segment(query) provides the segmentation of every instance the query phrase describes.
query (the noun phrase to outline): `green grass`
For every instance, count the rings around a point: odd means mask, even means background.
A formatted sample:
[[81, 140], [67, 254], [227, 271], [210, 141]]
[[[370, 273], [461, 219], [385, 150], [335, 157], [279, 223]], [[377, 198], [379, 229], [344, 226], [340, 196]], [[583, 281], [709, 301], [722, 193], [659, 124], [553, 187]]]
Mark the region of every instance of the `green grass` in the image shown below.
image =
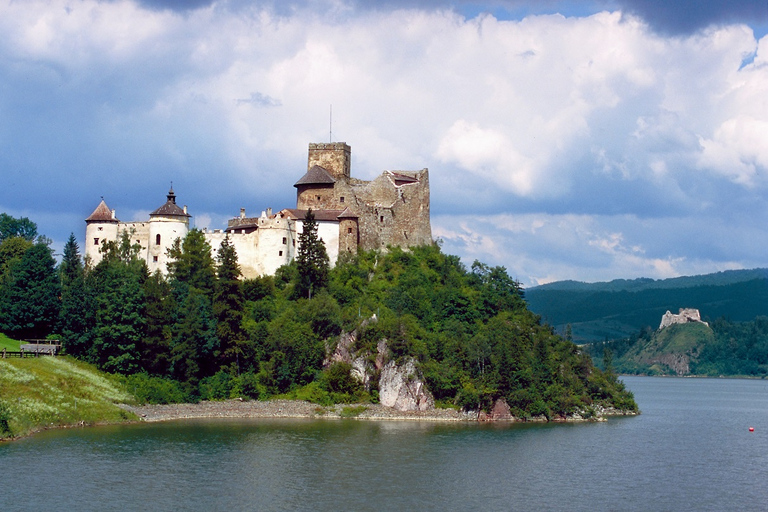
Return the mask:
[[9, 351], [19, 351], [20, 349], [21, 342], [17, 340], [14, 340], [1, 333], [0, 334], [0, 352], [4, 348]]
[[94, 367], [67, 357], [41, 357], [24, 359], [0, 359], [0, 438], [22, 436], [44, 428], [102, 423], [113, 423], [136, 419], [133, 415], [114, 405], [121, 402], [134, 403], [134, 398], [116, 378], [99, 371]]

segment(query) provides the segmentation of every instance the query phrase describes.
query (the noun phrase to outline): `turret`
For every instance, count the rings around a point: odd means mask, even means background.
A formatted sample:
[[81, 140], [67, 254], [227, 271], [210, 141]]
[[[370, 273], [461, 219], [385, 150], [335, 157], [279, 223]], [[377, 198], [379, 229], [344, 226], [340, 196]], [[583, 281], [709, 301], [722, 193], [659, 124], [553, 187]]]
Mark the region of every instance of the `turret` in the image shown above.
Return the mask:
[[99, 250], [104, 241], [116, 241], [118, 237], [118, 225], [120, 221], [115, 217], [115, 211], [109, 208], [102, 197], [101, 201], [92, 214], [85, 219], [86, 225], [85, 256], [91, 260], [92, 265], [96, 265], [102, 260], [102, 256]]

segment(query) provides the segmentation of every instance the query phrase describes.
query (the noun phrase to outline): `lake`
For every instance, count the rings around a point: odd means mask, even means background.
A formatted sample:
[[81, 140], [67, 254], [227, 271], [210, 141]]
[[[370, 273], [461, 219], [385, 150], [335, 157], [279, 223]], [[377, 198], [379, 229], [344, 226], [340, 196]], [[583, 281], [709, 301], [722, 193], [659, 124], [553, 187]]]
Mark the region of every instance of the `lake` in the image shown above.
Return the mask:
[[0, 511], [55, 510], [188, 510], [192, 511], [351, 510], [768, 510], [768, 382], [755, 380], [623, 377], [644, 413], [638, 417], [614, 418], [602, 423], [539, 425], [447, 424], [420, 422], [378, 422], [347, 420], [194, 420], [48, 431], [20, 441], [0, 445]]

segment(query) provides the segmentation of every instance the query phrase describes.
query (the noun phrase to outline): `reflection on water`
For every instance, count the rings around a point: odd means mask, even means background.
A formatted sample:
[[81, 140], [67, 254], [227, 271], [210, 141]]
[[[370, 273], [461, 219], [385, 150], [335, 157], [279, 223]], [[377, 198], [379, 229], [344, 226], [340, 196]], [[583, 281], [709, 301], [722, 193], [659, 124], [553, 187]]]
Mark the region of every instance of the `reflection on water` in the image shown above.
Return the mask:
[[197, 420], [51, 431], [0, 447], [0, 464], [4, 490], [0, 495], [0, 510], [464, 510], [478, 508], [492, 510], [726, 510], [765, 510], [768, 496], [765, 484], [768, 473], [768, 387], [761, 381], [634, 378], [625, 379], [644, 412], [639, 418], [616, 418], [600, 424], [538, 425], [458, 424], [453, 423], [295, 419]]

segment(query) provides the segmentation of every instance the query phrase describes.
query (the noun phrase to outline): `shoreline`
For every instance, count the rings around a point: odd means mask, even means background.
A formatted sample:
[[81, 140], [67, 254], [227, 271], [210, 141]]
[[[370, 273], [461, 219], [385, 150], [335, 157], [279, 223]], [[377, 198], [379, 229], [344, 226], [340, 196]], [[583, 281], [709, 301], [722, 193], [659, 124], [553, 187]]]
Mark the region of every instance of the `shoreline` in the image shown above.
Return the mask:
[[305, 401], [280, 399], [263, 401], [253, 400], [230, 399], [223, 401], [205, 401], [197, 403], [144, 405], [138, 406], [119, 404], [121, 408], [136, 415], [142, 422], [156, 422], [189, 419], [212, 418], [293, 418], [326, 419], [388, 420], [399, 421], [462, 422], [530, 423], [558, 423], [606, 421], [609, 416], [628, 416], [636, 414], [613, 410], [603, 410], [599, 417], [586, 419], [579, 416], [558, 417], [548, 421], [543, 417], [525, 419], [512, 417], [492, 418], [476, 411], [464, 412], [453, 409], [433, 409], [426, 411], [400, 411], [378, 404], [337, 404], [330, 406], [323, 406]]

